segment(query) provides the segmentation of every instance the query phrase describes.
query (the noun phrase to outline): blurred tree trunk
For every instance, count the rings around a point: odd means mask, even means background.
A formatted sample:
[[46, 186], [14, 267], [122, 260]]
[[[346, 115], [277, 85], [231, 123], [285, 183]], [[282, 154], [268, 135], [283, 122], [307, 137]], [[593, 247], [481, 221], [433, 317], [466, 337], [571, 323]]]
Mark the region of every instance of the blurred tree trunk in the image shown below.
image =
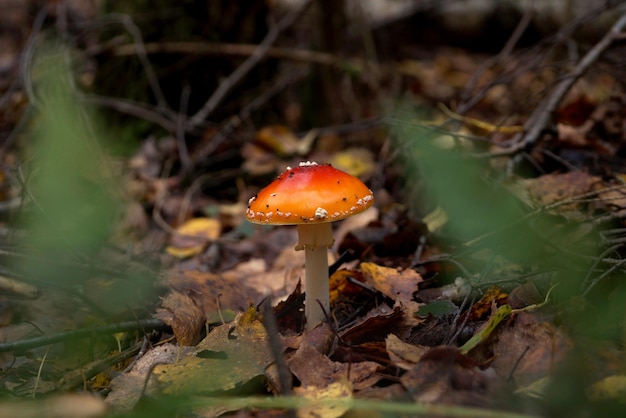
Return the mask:
[[[345, 0], [318, 0], [317, 4], [316, 15], [317, 22], [315, 36], [315, 41], [321, 50], [341, 57], [344, 47], [348, 20], [346, 14]], [[343, 76], [338, 69], [327, 66], [320, 66], [313, 72], [317, 75], [313, 83], [314, 87], [313, 91], [320, 91], [322, 96], [312, 97], [317, 114], [327, 123], [338, 123], [345, 122], [345, 108], [340, 92], [337, 88], [338, 84], [337, 79]], [[331, 106], [321, 106], [321, 103], [331, 103]]]

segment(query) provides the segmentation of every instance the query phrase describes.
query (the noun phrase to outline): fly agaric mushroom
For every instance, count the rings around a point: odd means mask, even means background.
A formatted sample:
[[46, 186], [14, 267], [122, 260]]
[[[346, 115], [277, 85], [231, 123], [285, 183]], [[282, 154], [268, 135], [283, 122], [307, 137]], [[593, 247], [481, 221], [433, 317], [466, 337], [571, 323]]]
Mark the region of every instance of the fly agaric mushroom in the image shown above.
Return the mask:
[[333, 167], [329, 164], [321, 165], [314, 162], [301, 162], [297, 168], [290, 167], [273, 182], [249, 200], [246, 216], [249, 221], [258, 224], [289, 225], [297, 224], [298, 240], [295, 250], [305, 250], [305, 315], [307, 322], [307, 329], [311, 329], [324, 319], [323, 309], [329, 312], [329, 284], [327, 250], [333, 243], [331, 222], [343, 219], [365, 210], [373, 204], [373, 193], [359, 179]]

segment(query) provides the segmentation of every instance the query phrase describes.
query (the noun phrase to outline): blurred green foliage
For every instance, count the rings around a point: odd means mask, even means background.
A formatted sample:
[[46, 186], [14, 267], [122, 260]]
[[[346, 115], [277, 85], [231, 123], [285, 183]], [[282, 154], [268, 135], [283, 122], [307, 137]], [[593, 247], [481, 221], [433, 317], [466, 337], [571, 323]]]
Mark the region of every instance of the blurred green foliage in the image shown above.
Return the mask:
[[95, 117], [76, 100], [71, 50], [58, 41], [40, 41], [34, 52], [30, 73], [32, 77], [33, 113], [30, 132], [26, 132], [25, 163], [23, 170], [24, 185], [29, 203], [25, 219], [29, 233], [22, 246], [34, 249], [40, 256], [60, 262], [58, 269], [51, 269], [49, 264], [29, 261], [22, 266], [30, 276], [59, 284], [72, 281], [86, 273], [74, 268], [61, 268], [64, 261], [84, 262], [97, 253], [108, 240], [118, 213], [121, 198], [118, 194], [119, 188], [106, 155], [107, 133], [97, 122]]

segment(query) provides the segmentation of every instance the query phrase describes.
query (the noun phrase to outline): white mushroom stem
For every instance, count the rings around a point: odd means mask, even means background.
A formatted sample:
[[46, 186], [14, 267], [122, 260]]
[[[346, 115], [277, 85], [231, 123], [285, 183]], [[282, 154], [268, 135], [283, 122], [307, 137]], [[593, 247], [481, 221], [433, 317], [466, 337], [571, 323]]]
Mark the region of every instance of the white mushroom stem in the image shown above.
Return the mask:
[[332, 246], [333, 242], [331, 226], [329, 222], [318, 223], [302, 224], [297, 225], [299, 240], [296, 250], [305, 250], [305, 314], [307, 322], [306, 326], [307, 330], [311, 330], [317, 325], [325, 319], [324, 311], [330, 312], [329, 294], [328, 256], [327, 255], [328, 247]]

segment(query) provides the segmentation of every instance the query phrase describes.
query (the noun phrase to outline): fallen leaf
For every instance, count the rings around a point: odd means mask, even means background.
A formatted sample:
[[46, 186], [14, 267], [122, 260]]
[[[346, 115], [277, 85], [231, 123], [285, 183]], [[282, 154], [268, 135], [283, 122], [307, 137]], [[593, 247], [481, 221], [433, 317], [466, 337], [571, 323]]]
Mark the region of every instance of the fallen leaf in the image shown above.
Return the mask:
[[478, 321], [489, 317], [492, 311], [492, 306], [500, 306], [506, 304], [508, 295], [495, 286], [488, 289], [483, 295], [479, 301], [472, 305], [471, 309], [468, 316], [468, 321]]
[[205, 325], [206, 317], [200, 302], [197, 301], [199, 296], [188, 291], [184, 293], [179, 291], [173, 290], [163, 299], [162, 304], [163, 308], [158, 310], [156, 316], [172, 327], [175, 336], [179, 344], [183, 346], [192, 346], [197, 344], [200, 339], [202, 331]]
[[460, 349], [463, 354], [466, 354], [478, 345], [488, 339], [489, 337], [499, 324], [512, 313], [512, 308], [508, 305], [503, 305], [495, 309], [493, 309], [488, 321], [464, 344]]
[[187, 258], [201, 253], [209, 242], [215, 240], [219, 237], [221, 229], [221, 224], [217, 219], [204, 217], [202, 218], [195, 218], [188, 221], [176, 229], [176, 234], [171, 237], [170, 244], [166, 249], [169, 254], [178, 258]]
[[463, 354], [455, 347], [442, 346], [433, 348], [424, 354], [415, 366], [400, 378], [402, 384], [416, 402], [458, 404], [463, 405], [482, 406], [488, 402], [488, 394], [489, 384], [494, 380], [491, 372], [481, 370], [478, 363]]
[[384, 341], [390, 333], [403, 336], [414, 326], [420, 323], [412, 317], [412, 310], [402, 306], [396, 306], [391, 312], [370, 316], [362, 322], [346, 330], [341, 336], [342, 340], [346, 343], [352, 345], [357, 345], [369, 342]]
[[298, 349], [288, 360], [288, 364], [291, 371], [299, 380], [303, 387], [308, 387], [325, 388], [334, 383], [346, 380], [354, 390], [359, 390], [371, 386], [381, 379], [377, 372], [381, 367], [378, 363], [372, 362], [340, 363], [331, 360], [305, 341], [303, 341]]
[[[158, 364], [165, 364], [174, 363], [181, 350], [180, 348], [172, 344], [167, 343], [152, 348], [145, 355], [141, 356], [127, 373], [121, 373], [113, 378], [110, 385], [111, 391], [104, 400], [114, 411], [121, 412], [129, 412], [136, 406], [144, 392], [148, 395], [154, 395], [158, 394], [156, 379], [148, 379], [148, 375], [152, 373], [154, 367]], [[191, 347], [182, 348], [182, 352], [191, 351]]]
[[[521, 190], [525, 190], [526, 198], [522, 197], [522, 199], [528, 202], [535, 208], [542, 208], [574, 197], [591, 191], [598, 185], [602, 183], [601, 178], [597, 176], [593, 176], [583, 171], [578, 170], [562, 174], [547, 174], [534, 179], [521, 180], [517, 183]], [[570, 203], [565, 203], [551, 208], [548, 212], [552, 214], [563, 216], [567, 219], [575, 221], [583, 221], [587, 219], [586, 215], [583, 211], [583, 206], [575, 200]]]
[[335, 167], [365, 181], [369, 179], [373, 174], [376, 168], [373, 153], [368, 149], [360, 147], [358, 148], [349, 148], [333, 154], [330, 163]]
[[276, 126], [267, 126], [258, 131], [255, 142], [264, 148], [269, 149], [279, 156], [284, 157], [290, 156], [295, 154], [304, 155], [308, 153], [315, 137], [314, 132], [300, 139], [286, 126], [274, 125]]
[[501, 377], [506, 378], [510, 376], [518, 386], [525, 386], [548, 375], [564, 361], [573, 346], [573, 341], [560, 329], [546, 322], [541, 322], [535, 314], [527, 312], [516, 313], [514, 320], [506, 326], [501, 328], [495, 338], [491, 348], [494, 357], [492, 365]]
[[220, 312], [229, 310], [234, 311], [244, 311], [251, 302], [259, 302], [263, 296], [245, 283], [246, 275], [226, 272], [220, 275], [196, 270], [190, 270], [180, 271], [176, 270], [168, 272], [164, 285], [180, 291], [191, 291], [198, 296], [197, 299], [210, 323], [217, 323], [221, 322]]
[[163, 393], [172, 395], [216, 393], [235, 390], [264, 377], [265, 370], [273, 359], [267, 343], [267, 335], [255, 311], [251, 308], [237, 317], [234, 324], [225, 324], [214, 329], [198, 345], [194, 350], [182, 358], [175, 364], [157, 365], [154, 370], [162, 389]]
[[588, 144], [588, 141], [586, 137], [586, 133], [581, 130], [580, 128], [560, 123], [557, 125], [558, 139], [559, 141], [570, 146], [578, 147], [582, 147]]
[[587, 390], [587, 395], [591, 401], [625, 400], [626, 396], [626, 375], [612, 375], [614, 376], [609, 376], [591, 385]]
[[401, 340], [394, 334], [389, 334], [385, 340], [387, 352], [392, 363], [397, 366], [405, 370], [411, 370], [415, 364], [419, 361], [424, 354], [432, 348], [430, 347], [411, 344], [405, 342]]
[[[341, 379], [322, 388], [314, 386], [308, 386], [298, 387], [293, 390], [295, 394], [310, 400], [318, 401], [313, 405], [305, 407], [298, 408], [297, 415], [300, 418], [316, 418], [320, 417], [329, 418], [337, 418], [342, 416], [351, 408], [352, 388], [347, 379]], [[317, 402], [327, 400], [321, 405]]]
[[423, 281], [421, 275], [414, 270], [410, 269], [403, 270], [380, 266], [373, 263], [365, 262], [367, 263], [361, 263], [360, 267], [366, 280], [366, 282], [379, 291], [393, 300], [408, 301], [413, 300], [413, 294], [418, 291], [418, 284]]

